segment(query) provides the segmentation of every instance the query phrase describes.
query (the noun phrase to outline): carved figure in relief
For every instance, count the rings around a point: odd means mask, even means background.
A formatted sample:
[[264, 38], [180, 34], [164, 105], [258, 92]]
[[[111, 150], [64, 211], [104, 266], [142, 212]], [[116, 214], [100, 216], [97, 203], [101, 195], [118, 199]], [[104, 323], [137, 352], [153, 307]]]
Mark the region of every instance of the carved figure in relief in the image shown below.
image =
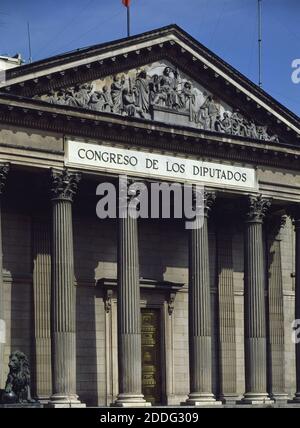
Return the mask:
[[152, 76], [152, 77], [149, 84], [150, 94], [150, 104], [152, 105], [165, 106], [167, 101], [167, 93], [168, 92], [163, 89], [164, 83], [163, 79], [157, 75], [156, 74]]
[[57, 104], [57, 98], [56, 94], [54, 90], [50, 90], [47, 95], [47, 102], [48, 102], [52, 104]]
[[117, 113], [121, 113], [122, 111], [122, 93], [124, 88], [125, 82], [125, 76], [120, 77], [119, 75], [115, 75], [113, 78], [113, 82], [111, 85], [111, 97], [113, 105], [113, 112]]
[[135, 96], [136, 102], [136, 106], [144, 112], [149, 112], [150, 96], [149, 83], [146, 72], [145, 71], [141, 71], [137, 76], [135, 83], [135, 85], [133, 91]]
[[122, 92], [122, 96], [123, 114], [134, 117], [139, 113], [140, 117], [144, 117], [144, 114], [142, 109], [135, 104], [135, 98], [133, 94], [132, 95], [126, 87]]
[[240, 135], [241, 131], [241, 119], [238, 111], [234, 111], [231, 116], [231, 122], [232, 134], [235, 135]]
[[248, 125], [249, 135], [249, 137], [254, 138], [256, 138], [257, 140], [258, 136], [257, 131], [255, 123], [251, 120]]
[[91, 96], [89, 102], [89, 107], [92, 111], [93, 110], [104, 112], [112, 112], [113, 106], [113, 105], [108, 89], [109, 88], [105, 85], [102, 89], [102, 91], [95, 91]]
[[87, 83], [75, 88], [75, 99], [79, 107], [87, 107], [89, 103], [92, 92], [92, 85]]
[[222, 115], [218, 114], [215, 121], [215, 130], [218, 132], [224, 132], [224, 128], [222, 123], [221, 116]]
[[75, 95], [74, 90], [74, 88], [70, 88], [66, 90], [64, 94], [65, 102], [68, 105], [72, 107], [77, 107], [78, 105]]
[[199, 117], [199, 122], [203, 124], [203, 128], [207, 130], [215, 130], [215, 124], [217, 117], [220, 113], [220, 108], [218, 104], [216, 103], [211, 95], [208, 95], [206, 99], [200, 108]]
[[224, 133], [230, 134], [232, 133], [232, 129], [230, 117], [228, 113], [226, 112], [224, 112], [222, 121], [221, 122], [222, 128]]
[[165, 101], [166, 107], [174, 108], [176, 110], [180, 107], [179, 101], [179, 95], [177, 91], [177, 86], [179, 74], [177, 70], [176, 71], [171, 69], [170, 67], [166, 67], [163, 72], [163, 75], [160, 83], [161, 89], [165, 94]]
[[273, 142], [278, 142], [278, 136], [269, 134], [267, 126], [257, 125], [253, 120], [249, 120], [242, 115], [239, 110], [235, 110], [231, 113], [227, 108], [212, 95], [204, 92], [200, 95], [200, 89], [188, 80], [181, 78], [178, 70], [168, 66], [156, 67], [155, 74], [151, 74], [151, 68], [147, 69], [149, 74], [147, 74], [146, 69], [136, 71], [136, 74], [117, 74], [112, 77], [112, 82], [103, 81], [102, 91], [97, 89], [97, 84], [87, 83], [65, 89], [51, 90], [44, 97], [50, 104], [67, 105], [74, 107], [80, 107], [102, 112], [112, 112], [117, 114], [140, 117], [150, 119], [161, 107], [177, 114], [184, 113], [187, 124], [191, 124], [200, 129]]
[[267, 140], [269, 139], [267, 133], [267, 126], [258, 126], [257, 128], [258, 138], [261, 140]]

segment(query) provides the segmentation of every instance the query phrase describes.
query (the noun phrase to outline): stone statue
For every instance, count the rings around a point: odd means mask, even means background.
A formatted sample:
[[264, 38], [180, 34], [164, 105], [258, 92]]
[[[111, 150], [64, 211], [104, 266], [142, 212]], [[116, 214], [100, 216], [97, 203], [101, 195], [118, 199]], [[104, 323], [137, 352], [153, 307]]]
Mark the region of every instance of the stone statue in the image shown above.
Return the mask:
[[9, 372], [6, 383], [5, 389], [1, 400], [3, 404], [10, 403], [29, 403], [36, 402], [31, 398], [30, 387], [30, 374], [29, 365], [27, 357], [23, 352], [19, 351], [15, 351], [10, 355], [9, 362]]

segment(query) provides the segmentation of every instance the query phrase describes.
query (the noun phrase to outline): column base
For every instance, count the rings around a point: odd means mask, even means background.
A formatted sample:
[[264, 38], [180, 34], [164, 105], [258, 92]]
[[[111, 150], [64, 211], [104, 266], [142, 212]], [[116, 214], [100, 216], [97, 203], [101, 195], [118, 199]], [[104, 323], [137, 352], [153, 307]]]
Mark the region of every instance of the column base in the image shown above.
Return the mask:
[[72, 395], [68, 396], [64, 395], [54, 394], [51, 398], [49, 402], [45, 405], [45, 407], [50, 408], [85, 408], [87, 405], [78, 400], [78, 396], [76, 395]]
[[130, 394], [119, 394], [117, 399], [112, 405], [111, 403], [111, 407], [140, 407], [151, 407], [151, 403], [145, 400], [143, 395], [141, 394], [136, 395]]
[[242, 399], [239, 403], [240, 404], [258, 405], [262, 405], [266, 404], [267, 405], [274, 404], [274, 401], [266, 394], [268, 393], [246, 393]]
[[[273, 393], [269, 395], [272, 401], [273, 400], [278, 403], [279, 402], [283, 403], [288, 401], [288, 394], [286, 393]], [[299, 401], [300, 403], [300, 398]]]
[[219, 400], [224, 404], [231, 404], [229, 405], [235, 404], [241, 399], [239, 395], [233, 393], [231, 394], [224, 394], [220, 395]]
[[218, 406], [222, 405], [222, 402], [216, 400], [213, 394], [207, 393], [191, 393], [186, 401], [181, 403], [181, 406], [201, 406], [205, 407], [210, 406]]

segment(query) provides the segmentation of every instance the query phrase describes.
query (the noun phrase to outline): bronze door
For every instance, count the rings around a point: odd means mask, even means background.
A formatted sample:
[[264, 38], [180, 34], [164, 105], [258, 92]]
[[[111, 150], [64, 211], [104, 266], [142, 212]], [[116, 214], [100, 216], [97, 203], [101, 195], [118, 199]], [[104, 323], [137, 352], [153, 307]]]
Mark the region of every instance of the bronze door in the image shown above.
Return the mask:
[[141, 319], [142, 327], [141, 325], [142, 337], [142, 388], [146, 401], [150, 402], [154, 405], [161, 404], [162, 391], [161, 390], [161, 370], [160, 323], [160, 311], [157, 309], [141, 309]]

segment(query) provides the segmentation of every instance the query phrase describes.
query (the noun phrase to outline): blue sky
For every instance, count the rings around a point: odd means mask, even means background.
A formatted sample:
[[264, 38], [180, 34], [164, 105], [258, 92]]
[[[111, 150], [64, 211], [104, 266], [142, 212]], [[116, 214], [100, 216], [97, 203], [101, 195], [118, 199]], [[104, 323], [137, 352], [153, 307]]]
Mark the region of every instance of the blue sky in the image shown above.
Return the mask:
[[[33, 59], [36, 60], [78, 48], [120, 38], [126, 36], [126, 10], [119, 0], [0, 0], [0, 54], [14, 54], [18, 52], [28, 61], [27, 21], [30, 21]], [[257, 0], [132, 0], [132, 33], [136, 34], [173, 23], [177, 24], [257, 84]], [[300, 116], [300, 84], [294, 84], [291, 79], [292, 69], [291, 64], [293, 60], [300, 57], [300, 0], [263, 0], [263, 88], [275, 98]]]

